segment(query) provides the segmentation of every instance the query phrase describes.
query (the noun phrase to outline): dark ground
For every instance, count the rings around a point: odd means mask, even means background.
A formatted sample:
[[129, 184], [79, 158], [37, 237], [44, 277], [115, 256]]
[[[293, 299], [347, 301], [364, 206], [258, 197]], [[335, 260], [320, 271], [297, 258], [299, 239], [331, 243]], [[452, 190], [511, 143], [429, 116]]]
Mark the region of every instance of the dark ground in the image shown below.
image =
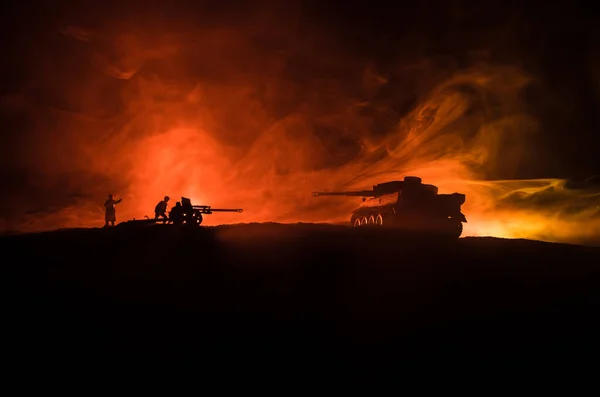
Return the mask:
[[80, 365], [103, 362], [166, 365], [184, 362], [208, 364], [213, 371], [277, 371], [287, 376], [338, 375], [350, 380], [369, 380], [421, 371], [462, 372], [463, 376], [498, 366], [530, 372], [533, 368], [583, 365], [590, 358], [595, 364], [600, 272], [600, 249], [520, 240], [485, 238], [462, 238], [454, 243], [402, 236], [381, 230], [356, 230], [340, 226], [303, 224], [252, 224], [188, 229], [159, 225], [135, 229], [121, 226], [111, 229], [69, 230], [0, 238], [4, 290], [4, 358], [29, 363], [68, 361]]

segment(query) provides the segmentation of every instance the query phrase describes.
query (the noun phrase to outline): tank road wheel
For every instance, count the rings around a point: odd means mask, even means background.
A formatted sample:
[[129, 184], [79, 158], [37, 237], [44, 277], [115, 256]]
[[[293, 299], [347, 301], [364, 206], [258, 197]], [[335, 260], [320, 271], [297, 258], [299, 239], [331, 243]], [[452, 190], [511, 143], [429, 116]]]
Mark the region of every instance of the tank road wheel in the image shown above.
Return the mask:
[[462, 235], [463, 231], [463, 225], [461, 222], [457, 222], [459, 223], [455, 226], [454, 227], [452, 233], [452, 238], [456, 238], [457, 239]]
[[463, 226], [462, 222], [458, 222], [450, 219], [448, 223], [444, 227], [441, 231], [446, 238], [451, 239], [457, 239], [462, 235], [463, 231]]
[[361, 218], [355, 215], [354, 214], [351, 218], [350, 222], [353, 228], [354, 227], [359, 227], [361, 224]]
[[375, 224], [375, 217], [372, 215], [368, 217], [368, 224], [372, 225]]
[[375, 220], [375, 224], [379, 226], [383, 226], [383, 216], [380, 214], [378, 214]]
[[361, 226], [363, 226], [367, 225], [368, 221], [367, 217], [362, 217], [361, 220]]

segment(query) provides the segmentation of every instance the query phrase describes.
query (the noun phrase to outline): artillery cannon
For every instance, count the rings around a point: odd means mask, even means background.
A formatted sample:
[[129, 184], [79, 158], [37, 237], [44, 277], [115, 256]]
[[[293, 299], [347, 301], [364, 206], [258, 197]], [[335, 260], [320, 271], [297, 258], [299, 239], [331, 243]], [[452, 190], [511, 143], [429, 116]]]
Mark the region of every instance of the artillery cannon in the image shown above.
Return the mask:
[[180, 224], [182, 223], [196, 225], [198, 226], [202, 224], [203, 220], [203, 214], [211, 214], [215, 212], [235, 212], [242, 213], [244, 209], [231, 209], [213, 208], [207, 205], [192, 205], [191, 199], [182, 196], [180, 214], [177, 213], [176, 207], [172, 208], [170, 214], [170, 220], [175, 224]]
[[146, 226], [158, 223], [172, 223], [177, 225], [184, 224], [188, 224], [198, 226], [202, 224], [203, 220], [203, 214], [211, 214], [215, 212], [236, 212], [241, 213], [244, 209], [229, 209], [213, 208], [207, 205], [192, 205], [191, 200], [188, 198], [182, 197], [181, 203], [171, 208], [169, 219], [167, 220], [160, 218], [157, 219], [146, 216], [142, 219], [134, 219], [118, 224], [124, 226]]
[[463, 230], [463, 223], [467, 222], [465, 215], [461, 211], [467, 196], [461, 193], [443, 194], [438, 194], [438, 187], [430, 184], [423, 184], [421, 177], [407, 176], [401, 181], [392, 181], [374, 185], [372, 190], [329, 192], [312, 192], [313, 197], [328, 196], [340, 196], [363, 197], [359, 207], [352, 211], [350, 222], [353, 227], [361, 227], [370, 225], [383, 227], [383, 226], [406, 230], [439, 232], [454, 238], [459, 238]]

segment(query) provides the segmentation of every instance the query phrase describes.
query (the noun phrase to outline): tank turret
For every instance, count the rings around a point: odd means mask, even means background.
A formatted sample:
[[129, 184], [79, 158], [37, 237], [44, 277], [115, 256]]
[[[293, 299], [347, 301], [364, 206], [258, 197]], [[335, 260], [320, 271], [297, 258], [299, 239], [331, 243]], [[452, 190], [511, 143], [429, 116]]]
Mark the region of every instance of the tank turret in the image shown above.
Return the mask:
[[371, 190], [328, 192], [312, 192], [313, 197], [326, 196], [339, 196], [362, 197], [362, 201], [352, 213], [350, 221], [355, 228], [368, 225], [393, 227], [402, 229], [439, 231], [457, 238], [462, 234], [463, 224], [468, 221], [462, 212], [462, 207], [467, 197], [462, 193], [439, 194], [437, 185], [423, 184], [421, 177], [407, 176], [401, 181], [391, 181], [374, 185]]

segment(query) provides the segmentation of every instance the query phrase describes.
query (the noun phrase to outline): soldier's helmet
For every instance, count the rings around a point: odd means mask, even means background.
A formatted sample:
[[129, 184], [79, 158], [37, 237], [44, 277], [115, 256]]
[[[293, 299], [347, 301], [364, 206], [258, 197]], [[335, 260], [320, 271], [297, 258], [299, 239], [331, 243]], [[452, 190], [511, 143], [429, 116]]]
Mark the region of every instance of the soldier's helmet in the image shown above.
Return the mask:
[[169, 201], [170, 200], [169, 196], [165, 196], [164, 199], [164, 201]]

